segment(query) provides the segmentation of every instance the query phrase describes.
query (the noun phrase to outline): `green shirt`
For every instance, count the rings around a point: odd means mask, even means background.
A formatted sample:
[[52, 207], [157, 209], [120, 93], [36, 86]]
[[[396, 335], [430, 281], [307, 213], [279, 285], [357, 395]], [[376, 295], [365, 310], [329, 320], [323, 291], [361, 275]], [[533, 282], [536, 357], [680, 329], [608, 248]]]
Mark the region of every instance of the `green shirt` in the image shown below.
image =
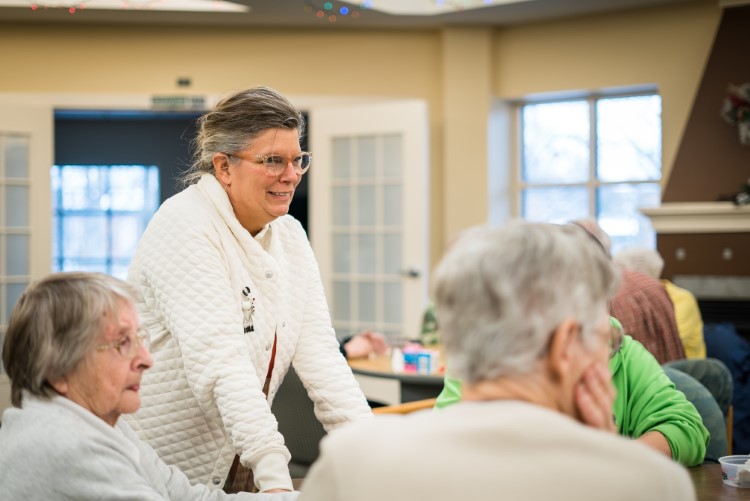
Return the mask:
[[[618, 431], [621, 435], [637, 438], [649, 431], [658, 431], [665, 436], [672, 450], [672, 456], [675, 461], [687, 466], [697, 465], [703, 462], [709, 437], [709, 433], [694, 405], [686, 399], [683, 393], [675, 389], [674, 385], [653, 356], [640, 343], [625, 335], [621, 349], [610, 359], [610, 370], [612, 374], [612, 383], [618, 392], [614, 404], [614, 415]], [[454, 378], [446, 377], [443, 389], [436, 402], [436, 408], [442, 408], [457, 403], [461, 398], [461, 382]]]

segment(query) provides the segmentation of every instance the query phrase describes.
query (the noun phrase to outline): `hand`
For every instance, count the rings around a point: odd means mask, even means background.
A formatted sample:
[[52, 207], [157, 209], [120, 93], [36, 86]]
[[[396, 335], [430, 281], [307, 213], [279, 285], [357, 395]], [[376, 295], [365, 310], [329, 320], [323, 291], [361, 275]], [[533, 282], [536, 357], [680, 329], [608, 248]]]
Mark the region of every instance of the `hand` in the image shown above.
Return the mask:
[[611, 382], [611, 375], [607, 367], [602, 364], [596, 363], [587, 368], [575, 389], [575, 401], [580, 421], [586, 425], [609, 432], [616, 432], [616, 427], [613, 416], [613, 407], [616, 391]]
[[378, 332], [368, 330], [358, 334], [367, 338], [370, 342], [372, 346], [372, 350], [377, 354], [382, 354], [386, 352], [388, 348], [388, 343], [384, 335]]
[[384, 353], [387, 348], [387, 342], [382, 334], [372, 331], [364, 331], [351, 338], [344, 346], [347, 358], [364, 358], [369, 356], [372, 352], [379, 354]]

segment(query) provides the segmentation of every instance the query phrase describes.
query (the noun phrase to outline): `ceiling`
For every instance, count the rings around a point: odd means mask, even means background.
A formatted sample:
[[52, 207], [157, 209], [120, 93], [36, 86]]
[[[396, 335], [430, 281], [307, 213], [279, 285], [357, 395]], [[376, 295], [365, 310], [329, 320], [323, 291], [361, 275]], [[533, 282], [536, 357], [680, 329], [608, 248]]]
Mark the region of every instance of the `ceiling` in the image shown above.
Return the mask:
[[[204, 10], [199, 12], [156, 10], [175, 0], [0, 0], [0, 22], [51, 23], [87, 24], [92, 23], [183, 25], [269, 26], [288, 26], [333, 29], [351, 29], [432, 28], [452, 26], [508, 25], [571, 16], [609, 12], [649, 6], [673, 5], [701, 1], [716, 3], [718, 0], [368, 0], [347, 2], [320, 0], [235, 0], [222, 8], [215, 0], [189, 0], [195, 4], [202, 4]], [[111, 3], [108, 9], [86, 8], [86, 3], [98, 1]], [[2, 6], [14, 2], [21, 6]], [[342, 16], [341, 7], [349, 10]], [[68, 12], [73, 6], [75, 13]]]

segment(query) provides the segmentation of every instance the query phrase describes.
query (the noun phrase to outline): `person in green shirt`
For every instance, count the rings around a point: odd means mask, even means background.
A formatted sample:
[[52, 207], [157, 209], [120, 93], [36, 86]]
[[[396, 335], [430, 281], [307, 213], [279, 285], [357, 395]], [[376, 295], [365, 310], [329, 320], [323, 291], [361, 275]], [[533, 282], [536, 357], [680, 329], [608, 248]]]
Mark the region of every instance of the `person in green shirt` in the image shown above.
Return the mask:
[[[614, 418], [618, 433], [639, 440], [672, 457], [676, 461], [686, 466], [693, 466], [703, 462], [709, 435], [695, 406], [687, 400], [682, 392], [678, 391], [657, 361], [639, 342], [623, 334], [621, 346], [613, 351], [609, 365], [612, 376], [612, 383], [617, 392], [613, 408]], [[446, 376], [443, 390], [437, 399], [436, 408], [445, 408], [461, 400], [461, 382], [457, 379]], [[618, 320], [611, 318], [612, 325], [621, 329]]]

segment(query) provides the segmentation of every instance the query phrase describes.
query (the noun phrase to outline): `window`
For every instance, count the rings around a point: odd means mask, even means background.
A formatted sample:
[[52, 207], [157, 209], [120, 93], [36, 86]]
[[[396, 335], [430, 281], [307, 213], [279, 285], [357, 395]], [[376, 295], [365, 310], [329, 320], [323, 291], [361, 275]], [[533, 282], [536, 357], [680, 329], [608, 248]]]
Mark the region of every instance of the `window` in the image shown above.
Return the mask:
[[157, 166], [123, 165], [102, 166], [98, 165], [54, 165], [51, 170], [53, 223], [52, 229], [53, 271], [99, 271], [124, 279], [138, 241], [159, 205], [159, 191], [158, 170]]
[[612, 239], [613, 253], [622, 247], [635, 245], [655, 247], [655, 233], [648, 218], [639, 212], [638, 208], [659, 206], [660, 200], [661, 158], [661, 98], [654, 94], [595, 96], [583, 99], [524, 103], [519, 106], [521, 134], [521, 143], [519, 187], [520, 215], [526, 219], [555, 223], [564, 223], [574, 219], [588, 217], [595, 218]]

